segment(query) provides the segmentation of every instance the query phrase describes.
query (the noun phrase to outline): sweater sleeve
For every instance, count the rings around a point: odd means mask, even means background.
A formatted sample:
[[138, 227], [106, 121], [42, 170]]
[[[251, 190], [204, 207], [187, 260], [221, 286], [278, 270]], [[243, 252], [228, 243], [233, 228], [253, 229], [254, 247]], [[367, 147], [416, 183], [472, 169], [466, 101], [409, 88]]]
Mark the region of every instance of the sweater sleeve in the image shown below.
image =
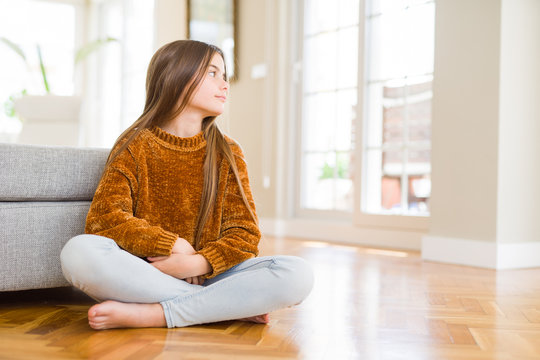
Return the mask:
[[170, 255], [173, 246], [178, 236], [157, 226], [153, 226], [145, 220], [134, 216], [138, 190], [137, 173], [137, 165], [130, 151], [127, 149], [106, 167], [95, 194], [86, 220], [85, 233], [99, 235], [113, 239], [123, 249], [137, 256], [142, 257], [164, 255]]
[[[258, 256], [258, 245], [261, 235], [258, 224], [252, 217], [248, 209], [243, 200], [238, 183], [233, 172], [230, 168], [224, 197], [220, 235], [218, 239], [210, 242], [198, 252], [206, 258], [212, 267], [212, 271], [204, 277], [208, 278], [212, 278], [224, 272], [230, 268], [250, 258]], [[247, 166], [240, 151], [239, 146], [236, 152], [240, 152], [240, 156], [236, 156], [236, 163], [243, 189], [252, 211], [256, 217], [255, 205], [249, 183], [249, 179], [247, 171]]]

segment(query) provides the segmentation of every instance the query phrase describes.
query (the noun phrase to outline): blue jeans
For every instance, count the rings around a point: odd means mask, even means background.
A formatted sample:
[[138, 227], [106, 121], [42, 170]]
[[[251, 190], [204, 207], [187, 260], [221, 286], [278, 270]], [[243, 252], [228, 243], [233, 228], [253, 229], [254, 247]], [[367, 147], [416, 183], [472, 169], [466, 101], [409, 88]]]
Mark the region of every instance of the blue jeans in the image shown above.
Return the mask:
[[114, 240], [101, 236], [84, 234], [77, 236], [68, 241], [61, 253], [61, 262], [64, 275], [70, 283], [98, 301], [113, 300], [128, 303], [160, 303], [163, 308], [168, 328], [236, 319], [259, 315], [300, 303], [307, 297], [313, 287], [313, 273], [308, 263], [299, 257], [283, 256], [258, 257], [247, 260], [211, 279], [206, 280], [202, 285], [193, 285], [163, 273], [144, 260], [120, 248]]

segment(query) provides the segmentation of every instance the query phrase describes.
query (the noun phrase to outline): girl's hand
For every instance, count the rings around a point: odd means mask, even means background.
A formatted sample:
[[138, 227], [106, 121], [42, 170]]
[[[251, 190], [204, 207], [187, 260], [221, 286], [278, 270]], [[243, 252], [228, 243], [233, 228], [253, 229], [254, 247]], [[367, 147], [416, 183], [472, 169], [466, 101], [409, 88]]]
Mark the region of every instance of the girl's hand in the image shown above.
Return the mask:
[[[211, 271], [211, 267], [207, 260], [201, 255], [197, 254], [189, 255], [181, 253], [174, 253], [167, 257], [149, 257], [148, 259], [153, 266], [164, 273], [180, 279], [184, 279], [198, 277]], [[200, 282], [198, 278], [196, 282]]]
[[191, 284], [198, 285], [202, 285], [204, 282], [205, 281], [202, 276], [198, 276], [196, 277], [192, 277], [184, 279], [187, 282]]
[[[174, 244], [172, 249], [171, 251], [171, 255], [174, 254], [181, 254], [192, 255], [197, 254], [195, 250], [187, 240], [179, 237]], [[151, 262], [153, 262], [167, 259], [170, 256], [157, 256], [155, 257], [147, 257], [147, 259]]]
[[191, 255], [195, 254], [196, 252], [192, 245], [185, 239], [179, 237], [176, 241], [172, 249], [172, 253], [181, 253]]
[[179, 279], [184, 279], [190, 277], [196, 276], [201, 274], [194, 274], [192, 269], [191, 260], [192, 255], [185, 254], [181, 253], [173, 253], [169, 256], [147, 257], [151, 264], [153, 266], [164, 273], [170, 275]]

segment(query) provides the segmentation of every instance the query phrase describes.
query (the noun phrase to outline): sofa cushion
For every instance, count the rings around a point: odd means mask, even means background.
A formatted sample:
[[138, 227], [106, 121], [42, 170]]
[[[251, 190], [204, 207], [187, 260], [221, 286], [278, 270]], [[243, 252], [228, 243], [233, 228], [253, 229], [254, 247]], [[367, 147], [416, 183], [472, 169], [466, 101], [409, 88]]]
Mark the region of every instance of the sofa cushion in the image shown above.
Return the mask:
[[63, 276], [60, 263], [60, 251], [69, 239], [84, 232], [85, 219], [90, 206], [90, 201], [73, 202], [63, 201], [61, 202], [0, 202], [0, 253], [2, 257], [0, 264], [0, 291], [7, 291], [65, 286], [70, 285]]
[[65, 147], [44, 146], [0, 143], [0, 201], [34, 201], [91, 200], [100, 179], [109, 151], [108, 149]]

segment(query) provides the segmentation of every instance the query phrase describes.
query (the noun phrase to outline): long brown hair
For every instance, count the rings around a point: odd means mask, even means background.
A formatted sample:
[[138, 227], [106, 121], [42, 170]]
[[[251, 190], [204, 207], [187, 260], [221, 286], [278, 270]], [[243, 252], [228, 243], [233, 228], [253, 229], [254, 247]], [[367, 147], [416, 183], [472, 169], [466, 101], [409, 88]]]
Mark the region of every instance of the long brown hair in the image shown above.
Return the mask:
[[[146, 101], [142, 115], [118, 137], [115, 143], [107, 161], [107, 165], [113, 162], [118, 155], [123, 152], [141, 131], [156, 126], [161, 127], [180, 114], [190, 102], [197, 88], [202, 81], [213, 57], [217, 52], [223, 59], [223, 53], [218, 47], [198, 41], [186, 40], [178, 40], [162, 46], [153, 56], [149, 64], [146, 81]], [[243, 200], [253, 220], [257, 223], [257, 219], [245, 194], [239, 175], [233, 153], [229, 144], [215, 122], [216, 117], [205, 117], [202, 122], [202, 129], [207, 143], [203, 171], [204, 175], [202, 196], [196, 226], [194, 240], [194, 247], [198, 251], [203, 229], [212, 212], [218, 190], [219, 176], [218, 168], [220, 155], [224, 157], [230, 165], [240, 189]]]

